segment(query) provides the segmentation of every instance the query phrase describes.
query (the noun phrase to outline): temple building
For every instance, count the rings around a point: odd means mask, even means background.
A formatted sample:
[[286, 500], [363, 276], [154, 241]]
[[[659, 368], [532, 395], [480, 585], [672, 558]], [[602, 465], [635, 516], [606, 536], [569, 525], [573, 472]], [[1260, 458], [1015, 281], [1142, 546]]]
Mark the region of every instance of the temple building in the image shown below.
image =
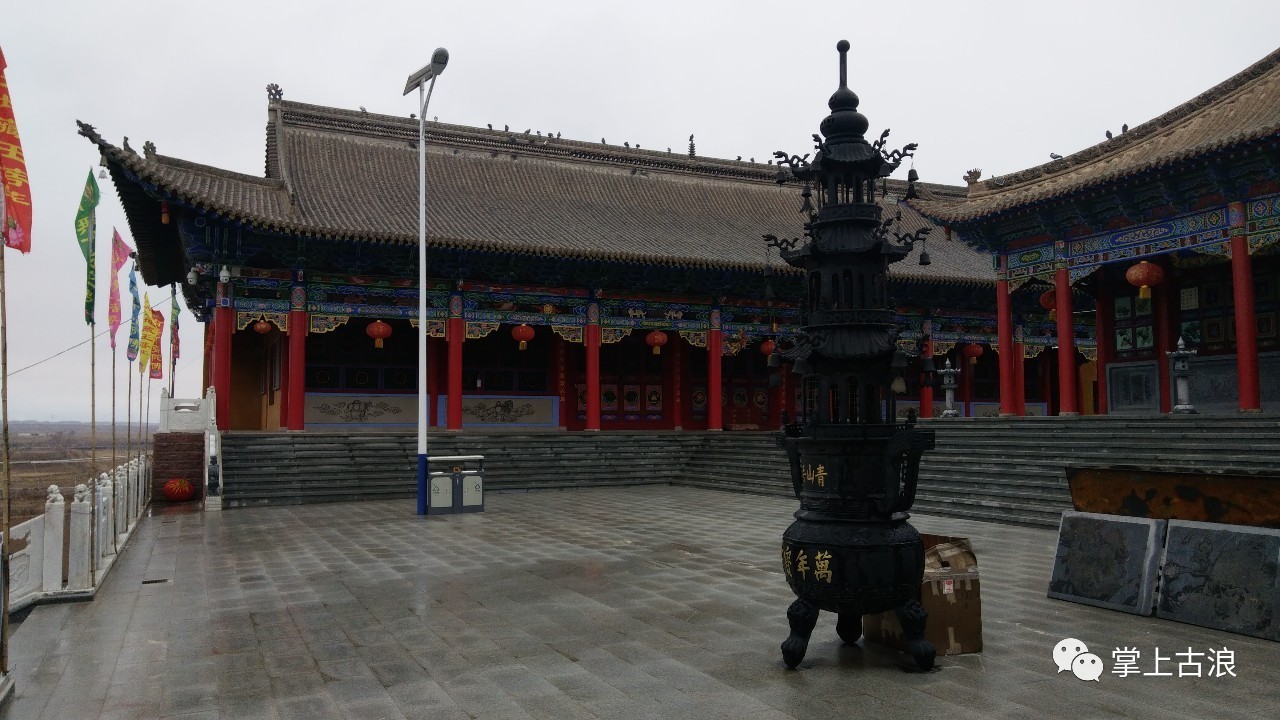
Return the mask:
[[[1048, 398], [1053, 413], [1157, 414], [1170, 412], [1175, 399], [1168, 355], [1181, 340], [1198, 354], [1191, 360], [1193, 405], [1201, 412], [1256, 412], [1280, 408], [1280, 360], [1276, 328], [1280, 281], [1280, 49], [1225, 82], [1146, 123], [1106, 131], [1106, 140], [1079, 152], [1014, 174], [980, 180], [980, 170], [970, 171], [966, 196], [911, 199], [911, 206], [977, 250], [993, 255], [995, 262], [1001, 414], [1021, 415], [1027, 395], [1019, 381], [1028, 358], [1035, 357], [1057, 367]], [[1058, 338], [1050, 348], [1025, 346], [1027, 316], [1017, 308], [1037, 305], [1054, 312]], [[1096, 349], [1079, 347], [1079, 321], [1096, 326]]]
[[[145, 283], [180, 287], [188, 308], [206, 324], [205, 378], [217, 391], [217, 422], [227, 430], [412, 428], [417, 420], [417, 331], [423, 321], [429, 336], [427, 383], [432, 424], [442, 428], [499, 427], [583, 430], [638, 429], [770, 429], [801, 411], [801, 392], [786, 367], [768, 367], [769, 350], [799, 327], [799, 308], [780, 299], [800, 297], [802, 279], [762, 238], [798, 227], [797, 186], [780, 187], [773, 160], [720, 160], [697, 156], [695, 147], [659, 150], [568, 140], [555, 135], [426, 123], [428, 317], [418, 318], [418, 120], [285, 101], [280, 87], [268, 86], [265, 173], [262, 178], [161, 155], [149, 141], [141, 153], [109, 143], [88, 124], [80, 132], [97, 144], [129, 219]], [[905, 202], [907, 183], [888, 179], [877, 193], [902, 233], [933, 228], [889, 280], [905, 328], [899, 344], [914, 358], [904, 372], [902, 412], [923, 398], [940, 413], [941, 401], [921, 379], [919, 354], [926, 349], [967, 368], [958, 402], [966, 414], [994, 414], [999, 407], [996, 347], [998, 323], [990, 305], [996, 277], [989, 257], [933, 227]], [[914, 182], [910, 193], [940, 206], [962, 203], [964, 188]], [[1054, 342], [1052, 328], [1027, 319], [1026, 346], [1044, 347]], [[837, 308], [865, 290], [835, 280], [830, 303]], [[1091, 347], [1092, 330], [1081, 324], [1079, 343]], [[1033, 392], [1029, 412], [1048, 411]]]

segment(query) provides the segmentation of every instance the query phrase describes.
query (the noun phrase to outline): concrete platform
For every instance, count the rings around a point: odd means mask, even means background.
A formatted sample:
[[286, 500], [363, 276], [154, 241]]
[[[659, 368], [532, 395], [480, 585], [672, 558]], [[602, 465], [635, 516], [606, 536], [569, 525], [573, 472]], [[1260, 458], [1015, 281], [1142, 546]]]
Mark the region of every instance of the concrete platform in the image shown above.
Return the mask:
[[[0, 718], [200, 718], [430, 718], [437, 720], [536, 718], [803, 720], [857, 717], [1272, 718], [1280, 704], [1280, 643], [1047, 599], [1055, 540], [1054, 531], [918, 516], [913, 521], [922, 531], [972, 537], [982, 574], [985, 653], [941, 658], [935, 673], [911, 673], [905, 656], [874, 646], [843, 646], [834, 634], [834, 617], [823, 615], [800, 671], [785, 671], [779, 653], [791, 596], [778, 567], [778, 542], [797, 504], [791, 499], [660, 486], [490, 495], [485, 514], [418, 518], [409, 500], [162, 514], [147, 518], [94, 602], [38, 606], [16, 628], [11, 649], [18, 694], [0, 711]], [[1083, 640], [1109, 669], [1096, 683], [1057, 670], [1051, 650], [1065, 636]], [[1235, 677], [1179, 677], [1178, 652], [1233, 651]], [[1166, 677], [1112, 675], [1115, 648], [1137, 647], [1141, 671], [1151, 672], [1157, 647]]]

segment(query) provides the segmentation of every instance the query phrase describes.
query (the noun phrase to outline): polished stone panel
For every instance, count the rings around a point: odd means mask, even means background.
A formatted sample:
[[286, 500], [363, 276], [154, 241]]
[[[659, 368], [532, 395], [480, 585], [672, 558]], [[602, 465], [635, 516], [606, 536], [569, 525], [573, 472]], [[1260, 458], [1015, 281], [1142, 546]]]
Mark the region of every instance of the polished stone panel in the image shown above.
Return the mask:
[[1159, 617], [1274, 640], [1280, 640], [1280, 530], [1190, 521], [1170, 521], [1157, 615]]
[[1142, 615], [1151, 615], [1154, 590], [1166, 521], [1071, 511], [1064, 511], [1048, 592], [1049, 597]]

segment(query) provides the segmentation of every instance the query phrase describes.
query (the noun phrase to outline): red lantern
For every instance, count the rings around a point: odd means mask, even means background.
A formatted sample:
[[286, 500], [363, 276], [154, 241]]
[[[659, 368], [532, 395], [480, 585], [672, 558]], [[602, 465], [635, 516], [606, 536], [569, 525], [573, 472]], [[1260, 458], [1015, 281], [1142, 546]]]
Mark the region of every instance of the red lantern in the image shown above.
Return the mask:
[[169, 224], [170, 220], [169, 205], [167, 201], [161, 201], [161, 223], [165, 225]]
[[187, 480], [180, 478], [175, 478], [166, 482], [162, 487], [162, 491], [167, 500], [174, 502], [184, 502], [192, 499], [195, 494], [195, 490], [192, 484]]
[[1042, 307], [1049, 311], [1049, 319], [1053, 321], [1056, 317], [1056, 288], [1051, 288], [1040, 295], [1039, 302]]
[[968, 359], [971, 364], [976, 363], [977, 359], [984, 353], [984, 349], [981, 345], [975, 344], [968, 344], [963, 347], [961, 351], [963, 356]]
[[653, 330], [646, 337], [646, 343], [653, 349], [652, 352], [655, 355], [659, 355], [663, 346], [668, 342], [668, 337], [666, 333], [658, 330]]
[[1138, 298], [1151, 299], [1151, 287], [1160, 284], [1164, 278], [1164, 272], [1161, 267], [1142, 259], [1138, 264], [1131, 267], [1127, 270], [1125, 276], [1127, 281], [1132, 285], [1139, 287]]
[[519, 342], [519, 350], [523, 351], [526, 350], [528, 341], [532, 340], [535, 335], [534, 329], [526, 324], [522, 324], [513, 328], [511, 332], [513, 338]]
[[375, 320], [366, 327], [366, 334], [375, 340], [375, 348], [384, 348], [384, 339], [392, 336], [392, 328], [386, 323], [381, 320]]
[[775, 340], [767, 339], [759, 345], [759, 352], [767, 357], [772, 354], [776, 346]]
[[260, 320], [254, 323], [253, 328], [254, 331], [259, 334], [268, 334], [271, 330], [271, 324], [264, 320]]

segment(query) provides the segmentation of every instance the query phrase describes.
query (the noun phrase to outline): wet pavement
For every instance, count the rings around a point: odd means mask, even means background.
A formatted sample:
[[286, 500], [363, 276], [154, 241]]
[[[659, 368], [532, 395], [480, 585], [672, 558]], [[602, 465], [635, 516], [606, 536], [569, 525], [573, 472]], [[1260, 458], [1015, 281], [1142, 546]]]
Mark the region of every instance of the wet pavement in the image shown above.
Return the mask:
[[[921, 516], [912, 520], [921, 531], [971, 537], [981, 570], [984, 653], [940, 658], [934, 673], [909, 672], [909, 658], [875, 645], [843, 646], [835, 635], [835, 617], [823, 614], [800, 671], [785, 671], [779, 652], [790, 595], [777, 560], [779, 538], [797, 504], [793, 500], [666, 486], [490, 495], [484, 514], [419, 518], [411, 500], [159, 514], [144, 520], [94, 602], [38, 606], [16, 627], [11, 650], [17, 693], [0, 712], [0, 718], [245, 718], [618, 719], [776, 720], [861, 717], [1274, 718], [1280, 705], [1280, 643], [1047, 599], [1054, 531]], [[1064, 637], [1080, 638], [1105, 662], [1109, 672], [1093, 683], [1057, 671], [1051, 649]], [[1234, 653], [1234, 676], [1193, 677], [1174, 654], [1225, 649]], [[1151, 672], [1156, 651], [1170, 677], [1113, 675], [1111, 651], [1120, 646], [1139, 649], [1141, 671]]]

